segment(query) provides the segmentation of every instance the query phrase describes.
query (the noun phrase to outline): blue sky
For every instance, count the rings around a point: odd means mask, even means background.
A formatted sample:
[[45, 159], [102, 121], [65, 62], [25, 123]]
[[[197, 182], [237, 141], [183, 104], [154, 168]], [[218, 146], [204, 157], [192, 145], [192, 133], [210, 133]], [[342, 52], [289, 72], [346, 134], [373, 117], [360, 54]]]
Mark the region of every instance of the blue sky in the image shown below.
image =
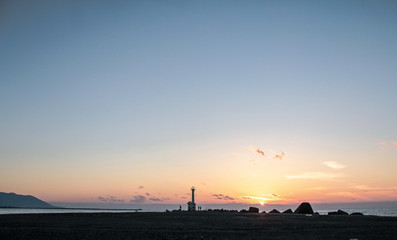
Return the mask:
[[[199, 159], [223, 158], [223, 153], [245, 151], [251, 145], [277, 152], [291, 152], [305, 165], [304, 153], [316, 152], [316, 160], [306, 160], [311, 164], [322, 156], [339, 154], [345, 165], [358, 167], [363, 161], [362, 156], [377, 156], [378, 142], [386, 141], [390, 146], [396, 140], [397, 93], [397, 4], [392, 1], [128, 1], [3, 1], [0, 5], [0, 150], [1, 174], [6, 178], [0, 186], [5, 190], [32, 191], [58, 202], [63, 198], [50, 195], [52, 187], [36, 187], [42, 183], [21, 184], [19, 178], [33, 166], [43, 166], [27, 174], [32, 178], [52, 172], [73, 171], [74, 167], [83, 166], [88, 172], [93, 168], [98, 168], [98, 157], [105, 168], [114, 164], [120, 164], [116, 171], [126, 163], [149, 172], [149, 166], [162, 166], [166, 172], [180, 165], [187, 167], [213, 164]], [[388, 151], [378, 171], [388, 171], [397, 153]], [[136, 177], [137, 185], [162, 181]], [[129, 159], [117, 162], [120, 154]], [[363, 160], [370, 165], [371, 158]], [[199, 177], [192, 182], [201, 182]], [[84, 171], [75, 174], [83, 176]]]

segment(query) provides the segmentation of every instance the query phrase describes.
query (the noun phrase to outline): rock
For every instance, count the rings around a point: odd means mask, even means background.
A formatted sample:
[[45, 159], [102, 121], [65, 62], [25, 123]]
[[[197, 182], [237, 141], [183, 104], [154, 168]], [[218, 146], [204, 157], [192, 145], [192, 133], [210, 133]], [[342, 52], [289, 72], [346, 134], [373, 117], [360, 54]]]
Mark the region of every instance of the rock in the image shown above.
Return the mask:
[[314, 215], [321, 215], [317, 212], [315, 212]]
[[248, 212], [253, 213], [259, 213], [259, 209], [255, 207], [249, 207], [249, 208]]
[[339, 210], [337, 211], [339, 215], [350, 215], [346, 212], [341, 210]]
[[240, 213], [247, 213], [248, 211], [244, 209], [240, 210]]
[[280, 213], [278, 210], [274, 209], [269, 212], [270, 213]]
[[285, 213], [290, 214], [294, 212], [290, 209], [284, 211], [281, 213]]
[[261, 213], [266, 213], [266, 211], [262, 211]]
[[360, 212], [354, 212], [349, 215], [352, 215], [363, 216], [364, 214]]
[[298, 208], [294, 211], [294, 213], [301, 214], [312, 214], [314, 213], [312, 208], [310, 204], [311, 203], [305, 202], [304, 202], [300, 204]]
[[340, 210], [333, 212], [328, 212], [328, 215], [349, 215], [347, 212]]

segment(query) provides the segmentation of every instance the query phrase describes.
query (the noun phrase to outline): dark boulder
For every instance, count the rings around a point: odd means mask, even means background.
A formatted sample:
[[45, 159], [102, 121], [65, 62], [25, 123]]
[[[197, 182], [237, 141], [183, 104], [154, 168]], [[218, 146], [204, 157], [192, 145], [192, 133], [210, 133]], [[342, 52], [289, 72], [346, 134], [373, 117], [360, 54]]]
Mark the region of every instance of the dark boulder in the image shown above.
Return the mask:
[[333, 212], [328, 212], [328, 215], [349, 215], [347, 212], [340, 210]]
[[274, 209], [269, 212], [270, 213], [280, 213], [278, 210]]
[[248, 211], [244, 209], [240, 210], [240, 213], [247, 213]]
[[339, 210], [337, 211], [338, 215], [350, 215], [346, 212], [341, 210]]
[[314, 213], [312, 208], [310, 204], [311, 203], [305, 202], [304, 202], [300, 204], [298, 208], [294, 211], [294, 213], [301, 214], [312, 214]]
[[294, 212], [290, 209], [284, 211], [281, 213], [285, 213], [290, 214]]
[[259, 209], [255, 207], [249, 207], [249, 208], [248, 212], [253, 213], [259, 213]]
[[364, 214], [360, 212], [354, 212], [349, 215], [363, 216]]
[[266, 213], [266, 211], [262, 211], [261, 213]]

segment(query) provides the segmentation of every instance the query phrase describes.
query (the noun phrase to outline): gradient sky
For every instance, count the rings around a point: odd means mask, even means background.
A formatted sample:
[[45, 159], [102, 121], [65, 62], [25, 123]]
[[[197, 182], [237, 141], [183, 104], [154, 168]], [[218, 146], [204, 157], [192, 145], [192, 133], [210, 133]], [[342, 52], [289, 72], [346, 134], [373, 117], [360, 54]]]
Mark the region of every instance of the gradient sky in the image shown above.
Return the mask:
[[305, 200], [312, 202], [397, 201], [397, 31], [397, 3], [392, 1], [117, 1], [0, 1], [0, 191], [30, 194], [51, 202], [167, 203], [186, 204], [191, 186], [197, 187], [197, 201], [201, 203], [294, 203]]

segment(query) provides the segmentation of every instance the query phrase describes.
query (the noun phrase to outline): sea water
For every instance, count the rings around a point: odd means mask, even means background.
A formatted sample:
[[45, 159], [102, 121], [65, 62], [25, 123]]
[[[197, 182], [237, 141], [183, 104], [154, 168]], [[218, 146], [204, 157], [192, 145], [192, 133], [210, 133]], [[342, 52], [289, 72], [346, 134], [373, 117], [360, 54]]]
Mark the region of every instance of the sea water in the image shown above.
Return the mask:
[[136, 210], [132, 210], [106, 209], [47, 209], [27, 208], [0, 208], [0, 214], [38, 214], [59, 213], [107, 213], [128, 212], [136, 212]]
[[[350, 214], [354, 212], [359, 212], [364, 214], [365, 215], [384, 216], [392, 216], [397, 217], [397, 207], [393, 207], [391, 208], [349, 208], [343, 209], [344, 208], [339, 209], [342, 210]], [[316, 211], [321, 215], [327, 215], [329, 211], [330, 212], [333, 212], [338, 210], [332, 209], [323, 209], [319, 210], [313, 210]]]
[[[51, 213], [108, 213], [135, 212], [135, 210], [115, 209], [45, 209], [23, 208], [0, 208], [0, 214], [41, 214], [46, 213], [44, 214]], [[393, 207], [391, 208], [342, 208], [340, 209], [350, 214], [354, 212], [360, 212], [365, 215], [386, 216], [390, 216], [397, 217], [397, 207]], [[319, 209], [321, 210], [314, 209], [314, 211], [319, 212], [320, 215], [327, 215], [328, 212], [336, 211], [336, 209]]]

